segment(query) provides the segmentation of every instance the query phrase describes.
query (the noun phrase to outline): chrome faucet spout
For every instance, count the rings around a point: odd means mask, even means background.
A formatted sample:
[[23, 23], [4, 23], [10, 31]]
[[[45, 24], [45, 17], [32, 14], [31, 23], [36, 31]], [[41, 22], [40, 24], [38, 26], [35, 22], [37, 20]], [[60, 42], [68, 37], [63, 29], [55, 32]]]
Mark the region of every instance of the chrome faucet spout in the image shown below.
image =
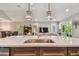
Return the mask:
[[41, 35], [38, 35], [38, 40], [39, 40]]

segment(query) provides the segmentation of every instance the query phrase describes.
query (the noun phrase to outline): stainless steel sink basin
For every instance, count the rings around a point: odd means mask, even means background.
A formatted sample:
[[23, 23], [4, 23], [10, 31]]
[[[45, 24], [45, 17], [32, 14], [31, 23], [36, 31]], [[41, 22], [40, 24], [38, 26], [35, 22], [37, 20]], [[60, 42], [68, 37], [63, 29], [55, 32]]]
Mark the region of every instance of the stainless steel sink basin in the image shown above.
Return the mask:
[[49, 39], [43, 40], [45, 39], [29, 39], [23, 42], [26, 43], [55, 43], [53, 40]]

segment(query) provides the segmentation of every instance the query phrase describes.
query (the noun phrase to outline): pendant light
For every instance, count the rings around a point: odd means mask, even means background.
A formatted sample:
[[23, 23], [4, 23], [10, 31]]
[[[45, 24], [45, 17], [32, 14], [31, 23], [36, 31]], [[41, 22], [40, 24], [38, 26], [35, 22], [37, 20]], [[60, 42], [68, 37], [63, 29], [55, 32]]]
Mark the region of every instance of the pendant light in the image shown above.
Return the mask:
[[52, 15], [52, 12], [50, 8], [51, 7], [49, 2], [48, 5], [47, 17], [48, 20], [52, 20], [51, 13]]
[[29, 2], [28, 5], [28, 10], [26, 12], [27, 14], [25, 18], [27, 19], [25, 20], [32, 20], [32, 18], [31, 13], [32, 13], [30, 9], [30, 5], [31, 6]]

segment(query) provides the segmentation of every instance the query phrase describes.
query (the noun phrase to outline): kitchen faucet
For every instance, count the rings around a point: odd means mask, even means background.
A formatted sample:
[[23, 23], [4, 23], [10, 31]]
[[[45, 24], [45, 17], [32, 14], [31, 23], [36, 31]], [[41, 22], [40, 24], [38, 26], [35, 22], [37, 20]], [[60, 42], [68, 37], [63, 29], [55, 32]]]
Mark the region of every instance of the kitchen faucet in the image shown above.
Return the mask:
[[41, 35], [38, 35], [38, 41], [39, 39]]

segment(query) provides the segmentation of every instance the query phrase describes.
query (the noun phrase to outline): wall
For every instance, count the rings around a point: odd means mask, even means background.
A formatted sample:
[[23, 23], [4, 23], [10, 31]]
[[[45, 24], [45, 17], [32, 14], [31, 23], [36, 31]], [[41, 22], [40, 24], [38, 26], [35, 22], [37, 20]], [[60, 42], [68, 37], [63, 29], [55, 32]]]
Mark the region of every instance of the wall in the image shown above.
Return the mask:
[[13, 23], [11, 22], [0, 22], [0, 31], [11, 31], [15, 29], [11, 27], [13, 27]]
[[[48, 34], [57, 34], [58, 30], [58, 23], [57, 22], [53, 23], [55, 22], [50, 23], [52, 22], [39, 22], [41, 23], [36, 23], [32, 24], [32, 28], [33, 32], [38, 33], [39, 33], [39, 27], [48, 27], [48, 32], [49, 30]], [[36, 28], [36, 29], [35, 30], [35, 28]]]
[[[78, 37], [79, 39], [79, 23], [77, 23], [77, 29], [76, 26], [73, 22], [73, 26], [71, 27], [73, 27], [72, 36], [74, 37]], [[79, 21], [78, 20], [78, 22], [79, 22]]]
[[[53, 23], [49, 22], [40, 22], [36, 23], [30, 22], [31, 23], [28, 22], [0, 22], [0, 31], [16, 31], [17, 24], [18, 25], [25, 26], [23, 25], [29, 26], [31, 24], [32, 28], [32, 32], [37, 33], [35, 34], [40, 34], [39, 31], [39, 27], [48, 27], [49, 32], [46, 34], [57, 34], [58, 32], [58, 25], [60, 25], [56, 22], [51, 22]], [[23, 28], [23, 27], [22, 26], [22, 28]]]

